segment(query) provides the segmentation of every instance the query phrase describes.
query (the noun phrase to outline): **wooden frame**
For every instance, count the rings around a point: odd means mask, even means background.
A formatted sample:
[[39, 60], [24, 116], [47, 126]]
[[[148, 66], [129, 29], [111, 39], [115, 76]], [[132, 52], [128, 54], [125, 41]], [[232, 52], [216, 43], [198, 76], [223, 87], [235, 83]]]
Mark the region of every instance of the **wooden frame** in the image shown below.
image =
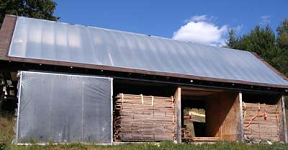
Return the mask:
[[286, 119], [285, 104], [285, 97], [283, 94], [281, 97], [281, 102], [282, 114], [284, 115], [282, 115], [284, 132], [284, 142], [287, 143], [288, 142], [287, 139], [287, 128]]
[[239, 112], [240, 118], [240, 126], [239, 124], [240, 128], [240, 135], [239, 140], [242, 142], [244, 142], [244, 132], [243, 123], [244, 125], [243, 118], [243, 102], [242, 97], [242, 93], [240, 90], [238, 98], [239, 100], [239, 110], [240, 114]]
[[[267, 94], [265, 95], [254, 93], [247, 93], [240, 91], [239, 96], [241, 120], [241, 129], [240, 127], [241, 135], [241, 142], [248, 141], [258, 141], [270, 139], [273, 142], [283, 142], [287, 143], [287, 133], [285, 109], [284, 96], [279, 94], [271, 95]], [[244, 94], [244, 99], [242, 98]]]
[[181, 112], [182, 114], [181, 105], [181, 89], [179, 86], [176, 90], [174, 97], [175, 98], [175, 102], [176, 116], [176, 139], [177, 143], [181, 143], [182, 141], [182, 137], [181, 126], [182, 128], [181, 121]]

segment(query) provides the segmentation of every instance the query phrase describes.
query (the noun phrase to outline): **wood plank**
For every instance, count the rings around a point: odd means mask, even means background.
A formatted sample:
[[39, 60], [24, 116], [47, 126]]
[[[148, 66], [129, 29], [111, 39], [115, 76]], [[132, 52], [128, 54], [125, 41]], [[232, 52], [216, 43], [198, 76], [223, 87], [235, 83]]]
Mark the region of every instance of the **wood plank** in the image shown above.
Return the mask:
[[181, 143], [182, 141], [181, 123], [181, 89], [179, 86], [176, 90], [174, 97], [175, 99], [175, 103], [176, 107], [175, 105], [176, 119], [176, 137], [177, 143]]
[[243, 103], [242, 96], [242, 92], [239, 92], [239, 97], [238, 95], [239, 100], [239, 104], [240, 108], [239, 106], [240, 112], [239, 110], [240, 114], [240, 125], [241, 123], [240, 130], [240, 137], [241, 135], [240, 140], [242, 143], [244, 140], [244, 129], [243, 124], [244, 124], [243, 109], [243, 105], [242, 107]]
[[114, 130], [115, 132], [114, 137], [118, 141], [159, 141], [168, 139], [173, 140], [175, 137], [176, 130], [175, 115], [176, 114], [175, 109], [174, 99], [171, 97], [163, 97], [153, 96], [153, 101], [151, 96], [124, 94], [120, 94], [116, 96], [115, 113], [120, 116], [115, 117], [114, 124]]
[[282, 115], [283, 124], [284, 132], [284, 142], [287, 143], [288, 142], [287, 131], [286, 117], [286, 113], [285, 110], [286, 112], [285, 107], [285, 97], [286, 96], [282, 95], [281, 100]]
[[194, 137], [193, 136], [192, 141], [197, 142], [215, 142], [219, 141], [220, 138], [218, 137]]
[[[243, 112], [244, 116], [243, 120], [244, 130], [244, 135], [253, 139], [259, 139], [257, 140], [265, 139], [269, 139], [275, 141], [279, 141], [279, 118], [276, 118], [280, 115], [276, 114], [280, 111], [278, 110], [277, 109], [278, 105], [272, 105], [260, 104], [260, 111], [258, 112], [259, 106], [259, 104], [257, 103], [244, 103], [243, 106]], [[265, 111], [267, 112], [267, 117], [265, 121], [264, 115]], [[262, 116], [254, 118], [255, 117], [258, 113]], [[251, 121], [253, 122], [250, 122], [252, 118], [253, 118], [255, 119]], [[245, 126], [250, 125], [247, 127]]]

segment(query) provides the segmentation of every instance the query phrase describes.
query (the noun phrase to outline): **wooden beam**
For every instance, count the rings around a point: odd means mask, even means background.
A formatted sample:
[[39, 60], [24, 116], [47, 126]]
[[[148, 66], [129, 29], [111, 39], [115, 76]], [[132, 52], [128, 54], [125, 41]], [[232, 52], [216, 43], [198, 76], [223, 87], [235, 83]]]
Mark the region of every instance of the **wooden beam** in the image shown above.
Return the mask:
[[182, 142], [182, 138], [181, 133], [182, 135], [181, 129], [182, 125], [181, 124], [181, 111], [182, 113], [181, 106], [181, 89], [179, 86], [176, 90], [174, 97], [175, 97], [175, 103], [176, 107], [175, 105], [176, 113], [176, 139], [177, 143], [181, 143]]
[[244, 127], [243, 116], [243, 102], [242, 97], [242, 93], [240, 90], [238, 98], [239, 100], [239, 102], [240, 106], [239, 104], [240, 108], [239, 106], [240, 111], [239, 109], [240, 115], [239, 113], [240, 117], [240, 139], [239, 139], [242, 143], [244, 140], [244, 132], [243, 125]]
[[111, 97], [111, 109], [110, 107], [111, 111], [111, 121], [110, 119], [111, 123], [111, 132], [110, 130], [111, 134], [111, 141], [110, 145], [112, 145], [114, 141], [113, 134], [114, 136], [114, 124], [113, 126], [114, 121], [113, 123], [114, 118], [112, 117], [114, 117], [113, 112], [114, 112], [113, 105], [114, 101], [113, 103], [113, 88], [114, 90], [113, 85], [113, 81], [114, 83], [113, 78], [111, 78], [110, 86], [111, 90], [110, 97], [111, 95], [110, 99]]
[[285, 104], [285, 97], [286, 96], [282, 95], [281, 100], [282, 114], [283, 114], [282, 117], [283, 121], [284, 135], [284, 142], [287, 143], [288, 142], [287, 139], [287, 128], [286, 119]]

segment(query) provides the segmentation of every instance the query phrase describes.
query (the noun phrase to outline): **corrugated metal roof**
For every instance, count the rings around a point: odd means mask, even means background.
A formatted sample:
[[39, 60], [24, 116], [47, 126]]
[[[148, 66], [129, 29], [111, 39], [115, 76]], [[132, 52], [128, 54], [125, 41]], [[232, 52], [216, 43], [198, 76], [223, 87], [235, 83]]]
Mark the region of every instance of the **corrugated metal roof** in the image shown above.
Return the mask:
[[189, 75], [227, 80], [233, 80], [258, 83], [288, 86], [288, 82], [272, 70], [260, 60], [251, 53], [246, 51], [235, 50], [193, 43], [173, 40], [169, 39], [126, 32], [76, 25], [22, 17], [18, 17], [11, 44], [9, 51], [9, 56], [13, 57], [30, 58], [59, 61], [108, 66], [143, 70], [166, 73], [171, 73], [185, 75]]

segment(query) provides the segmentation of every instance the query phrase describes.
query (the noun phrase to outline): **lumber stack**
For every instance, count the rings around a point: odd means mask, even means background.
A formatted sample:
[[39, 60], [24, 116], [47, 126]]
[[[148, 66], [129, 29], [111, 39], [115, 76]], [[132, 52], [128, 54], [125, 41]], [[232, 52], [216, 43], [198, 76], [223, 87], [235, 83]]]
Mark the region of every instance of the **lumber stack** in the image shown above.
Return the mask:
[[215, 142], [219, 141], [220, 138], [218, 137], [193, 137], [192, 140], [194, 142]]
[[153, 141], [174, 140], [176, 131], [176, 123], [174, 103], [174, 97], [168, 97], [150, 96], [126, 94], [121, 93], [116, 96], [114, 119], [114, 140], [117, 141], [129, 142], [133, 141], [137, 142], [148, 141]]
[[[255, 103], [243, 103], [243, 109], [244, 133], [244, 137], [248, 140], [260, 141], [263, 140], [270, 140], [274, 142], [280, 141], [279, 129], [280, 123], [280, 107], [279, 109], [277, 105], [271, 105]], [[266, 118], [265, 115], [265, 111], [266, 113]]]

